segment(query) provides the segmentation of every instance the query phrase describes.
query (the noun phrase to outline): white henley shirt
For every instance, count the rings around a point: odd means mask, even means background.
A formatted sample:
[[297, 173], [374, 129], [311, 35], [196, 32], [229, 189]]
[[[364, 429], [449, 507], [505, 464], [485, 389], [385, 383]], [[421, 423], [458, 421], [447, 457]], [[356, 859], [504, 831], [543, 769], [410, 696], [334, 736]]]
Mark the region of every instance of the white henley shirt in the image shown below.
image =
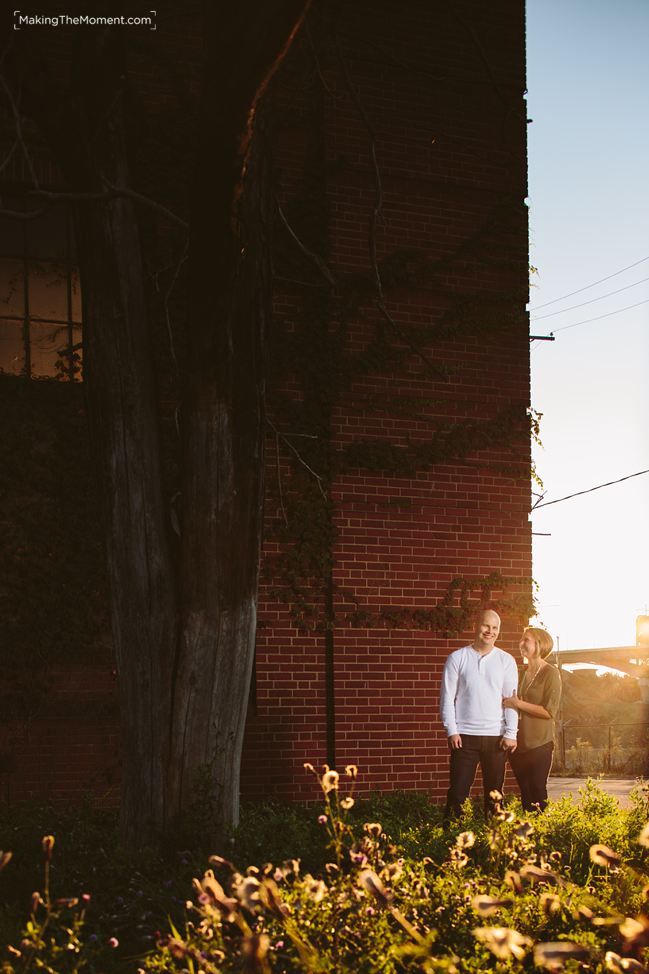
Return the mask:
[[518, 679], [517, 668], [512, 656], [496, 646], [483, 656], [471, 644], [451, 653], [445, 662], [442, 678], [440, 707], [442, 720], [448, 736], [463, 734], [482, 736], [503, 736], [516, 740], [519, 713], [513, 709], [503, 709], [502, 698], [513, 694], [517, 687]]

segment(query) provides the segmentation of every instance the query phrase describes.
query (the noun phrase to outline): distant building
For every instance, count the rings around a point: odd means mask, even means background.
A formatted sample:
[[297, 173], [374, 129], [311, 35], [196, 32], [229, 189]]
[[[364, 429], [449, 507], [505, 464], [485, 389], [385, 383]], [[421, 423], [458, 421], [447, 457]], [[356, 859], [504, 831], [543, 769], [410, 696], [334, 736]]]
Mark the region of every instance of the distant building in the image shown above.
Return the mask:
[[[312, 798], [313, 785], [302, 763], [358, 764], [361, 790], [425, 789], [440, 801], [447, 786], [447, 746], [438, 714], [439, 677], [446, 654], [470, 638], [470, 611], [487, 602], [501, 605], [504, 621], [502, 645], [512, 650], [528, 617], [531, 588], [529, 393], [528, 286], [524, 8], [523, 0], [463, 1], [452, 5], [365, 0], [340, 6], [338, 23], [304, 35], [273, 85], [272, 106], [278, 191], [275, 381], [268, 398], [275, 428], [268, 431], [267, 524], [255, 673], [249, 710], [242, 785], [244, 798]], [[113, 802], [117, 777], [115, 708], [109, 648], [105, 645], [105, 592], [79, 556], [82, 539], [59, 525], [48, 499], [61, 480], [46, 487], [33, 486], [44, 519], [13, 532], [5, 556], [27, 580], [11, 597], [16, 632], [26, 633], [35, 617], [23, 590], [41, 584], [48, 607], [27, 639], [42, 666], [44, 690], [14, 669], [14, 701], [0, 716], [0, 778], [8, 798], [43, 796], [69, 800], [89, 790]], [[3, 302], [0, 306], [0, 366], [15, 377], [1, 393], [20, 416], [40, 415], [37, 399], [51, 394], [32, 378], [81, 379], [82, 329], [75, 249], [63, 203], [31, 221], [2, 220]], [[143, 117], [165, 118], [173, 78], [150, 67], [159, 51], [175, 60], [191, 101], [199, 72], [196, 39], [170, 16], [160, 18], [156, 36], [138, 35], [130, 77]], [[24, 160], [17, 154], [3, 172], [5, 201], [29, 179]], [[70, 381], [70, 395], [61, 408], [86, 451], [81, 400]], [[20, 518], [22, 440], [14, 449], [12, 511]], [[162, 203], [183, 207], [169, 187], [183, 179], [171, 154]], [[51, 573], [45, 553], [21, 542], [21, 531], [47, 545], [55, 524]], [[329, 465], [332, 486], [323, 505], [314, 458]], [[44, 185], [58, 185], [44, 151], [35, 160]], [[76, 622], [72, 575], [88, 588]], [[62, 565], [73, 566], [65, 593], [53, 596]], [[82, 649], [65, 655], [66, 627], [77, 633]], [[93, 627], [94, 650], [84, 659], [82, 634]], [[335, 275], [333, 291], [317, 260]], [[317, 436], [324, 450], [313, 452], [309, 440]], [[305, 323], [312, 343], [303, 357]]]

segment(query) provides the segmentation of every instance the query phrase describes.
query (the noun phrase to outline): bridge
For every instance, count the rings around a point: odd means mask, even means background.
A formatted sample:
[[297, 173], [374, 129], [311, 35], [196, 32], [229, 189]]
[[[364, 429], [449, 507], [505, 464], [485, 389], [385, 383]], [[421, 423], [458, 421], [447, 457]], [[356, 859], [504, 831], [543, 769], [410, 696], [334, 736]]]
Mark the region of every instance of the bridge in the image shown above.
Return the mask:
[[614, 647], [566, 650], [556, 651], [553, 658], [559, 668], [563, 668], [575, 663], [587, 663], [596, 666], [604, 666], [612, 668], [638, 678], [644, 677], [643, 668], [649, 667], [649, 647], [627, 646], [625, 647]]

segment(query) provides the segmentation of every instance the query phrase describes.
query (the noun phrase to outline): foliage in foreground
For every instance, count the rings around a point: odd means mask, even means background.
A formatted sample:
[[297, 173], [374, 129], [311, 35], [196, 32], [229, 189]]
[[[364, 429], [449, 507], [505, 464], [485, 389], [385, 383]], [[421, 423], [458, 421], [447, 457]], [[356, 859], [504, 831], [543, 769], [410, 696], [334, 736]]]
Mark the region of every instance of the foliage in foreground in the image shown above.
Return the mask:
[[[224, 856], [213, 856], [203, 878], [195, 880], [184, 909], [159, 927], [142, 922], [152, 938], [149, 949], [125, 949], [118, 936], [98, 938], [88, 895], [56, 900], [49, 893], [53, 836], [42, 839], [46, 878], [41, 892], [32, 894], [31, 915], [20, 942], [9, 948], [2, 969], [5, 974], [38, 970], [60, 974], [120, 970], [156, 974], [244, 974], [312, 974], [495, 971], [645, 971], [649, 941], [649, 888], [645, 871], [648, 842], [646, 794], [637, 788], [632, 809], [621, 811], [614, 800], [589, 782], [578, 805], [567, 799], [552, 804], [546, 813], [522, 817], [519, 804], [498, 802], [495, 817], [487, 824], [475, 817], [469, 802], [456, 830], [444, 831], [437, 812], [413, 801], [406, 826], [395, 821], [387, 828], [391, 803], [384, 800], [385, 822], [359, 820], [353, 790], [357, 770], [349, 765], [344, 776], [326, 768], [318, 775], [310, 766], [324, 793], [324, 811], [292, 822], [306, 844], [312, 842], [309, 820], [325, 837], [325, 866], [309, 871], [292, 857], [276, 865], [258, 863], [241, 873]], [[9, 865], [9, 854], [0, 854], [0, 868]], [[238, 842], [250, 840], [250, 822]]]

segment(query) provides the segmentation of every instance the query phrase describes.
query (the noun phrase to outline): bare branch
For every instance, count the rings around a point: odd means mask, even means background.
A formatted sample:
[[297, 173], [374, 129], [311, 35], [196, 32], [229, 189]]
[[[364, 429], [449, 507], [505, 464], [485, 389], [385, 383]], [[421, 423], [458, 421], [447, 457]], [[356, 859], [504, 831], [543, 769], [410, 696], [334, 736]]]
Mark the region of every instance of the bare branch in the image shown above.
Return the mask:
[[39, 188], [39, 183], [38, 178], [28, 149], [24, 139], [22, 127], [22, 121], [18, 103], [14, 97], [12, 92], [3, 75], [0, 74], [0, 84], [9, 102], [14, 119], [17, 143], [18, 141], [31, 176], [34, 187]]
[[18, 220], [31, 220], [37, 218], [47, 211], [47, 207], [42, 207], [36, 210], [26, 212], [22, 211], [17, 211], [0, 207], [0, 217], [5, 217]]
[[2, 163], [0, 165], [0, 174], [4, 171], [11, 161], [16, 151], [20, 144], [18, 139], [16, 139], [11, 147]]
[[384, 319], [398, 339], [408, 346], [411, 350], [422, 362], [430, 373], [436, 378], [442, 378], [448, 382], [448, 376], [446, 372], [435, 365], [422, 351], [416, 343], [412, 341], [400, 327], [388, 310], [383, 300], [375, 300], [376, 306], [383, 316]]
[[371, 216], [368, 239], [370, 261], [374, 277], [376, 294], [379, 301], [384, 301], [381, 277], [378, 265], [376, 247], [376, 229], [379, 218], [382, 213], [383, 199], [382, 184], [376, 149], [376, 134], [363, 105], [351, 80], [347, 63], [344, 59], [338, 38], [336, 45], [346, 86], [369, 136], [369, 152], [374, 174], [375, 190], [375, 198]]
[[163, 305], [171, 355], [175, 367], [178, 368], [178, 361], [176, 353], [169, 304], [170, 299], [178, 279], [182, 266], [187, 259], [189, 247], [189, 243], [187, 240], [179, 258], [176, 262], [170, 283], [163, 296]]
[[288, 526], [288, 519], [284, 503], [281, 472], [281, 466], [279, 446], [279, 433], [275, 430], [276, 464], [278, 489], [280, 505], [285, 525]]
[[303, 287], [321, 289], [325, 287], [325, 285], [312, 282], [303, 281], [295, 278], [291, 278], [280, 275], [274, 275], [274, 281], [291, 284]]
[[310, 27], [308, 17], [305, 17], [305, 31], [314, 59], [317, 74], [322, 84], [324, 90], [334, 99], [339, 97], [328, 85], [324, 77], [321, 67], [316, 47]]
[[[28, 199], [40, 199], [54, 202], [61, 201], [84, 202], [104, 202], [119, 198], [125, 198], [130, 199], [166, 216], [169, 220], [185, 229], [189, 229], [189, 224], [175, 213], [163, 205], [133, 190], [123, 187], [112, 186], [105, 181], [110, 191], [82, 192], [48, 191], [40, 189], [27, 191], [24, 195]], [[0, 215], [5, 215], [20, 219], [30, 219], [46, 210], [45, 209], [28, 214], [7, 210], [0, 211]]]
[[318, 255], [314, 252], [308, 249], [299, 238], [294, 230], [289, 223], [279, 202], [276, 200], [277, 210], [284, 225], [295, 242], [305, 255], [309, 257], [316, 265], [331, 287], [334, 288], [336, 283], [332, 273], [325, 261]]
[[109, 180], [104, 177], [103, 182], [111, 191], [116, 196], [130, 199], [163, 214], [173, 222], [185, 229], [189, 228], [189, 223], [162, 204], [146, 196], [128, 188], [115, 186]]
[[299, 452], [287, 438], [284, 434], [282, 434], [267, 416], [266, 420], [276, 436], [280, 438], [296, 457], [301, 464], [307, 469], [316, 480], [323, 498], [326, 498], [326, 493], [323, 487], [324, 478], [318, 474], [304, 459]]

